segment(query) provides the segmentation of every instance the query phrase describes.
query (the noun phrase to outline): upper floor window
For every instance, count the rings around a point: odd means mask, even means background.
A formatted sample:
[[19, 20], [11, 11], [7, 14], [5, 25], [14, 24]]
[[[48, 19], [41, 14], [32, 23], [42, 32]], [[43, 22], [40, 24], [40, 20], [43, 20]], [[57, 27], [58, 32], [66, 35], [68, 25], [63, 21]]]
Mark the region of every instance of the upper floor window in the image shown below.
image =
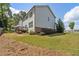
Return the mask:
[[29, 23], [29, 28], [33, 27], [33, 21]]

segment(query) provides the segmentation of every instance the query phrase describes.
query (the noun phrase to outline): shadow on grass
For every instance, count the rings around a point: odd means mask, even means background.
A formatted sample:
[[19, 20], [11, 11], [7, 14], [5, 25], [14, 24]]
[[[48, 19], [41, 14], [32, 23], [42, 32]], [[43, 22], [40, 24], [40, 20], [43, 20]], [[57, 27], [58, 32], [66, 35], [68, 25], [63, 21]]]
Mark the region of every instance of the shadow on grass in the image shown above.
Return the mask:
[[47, 34], [47, 36], [51, 37], [55, 36], [59, 36], [67, 34], [68, 33], [55, 33], [51, 34]]

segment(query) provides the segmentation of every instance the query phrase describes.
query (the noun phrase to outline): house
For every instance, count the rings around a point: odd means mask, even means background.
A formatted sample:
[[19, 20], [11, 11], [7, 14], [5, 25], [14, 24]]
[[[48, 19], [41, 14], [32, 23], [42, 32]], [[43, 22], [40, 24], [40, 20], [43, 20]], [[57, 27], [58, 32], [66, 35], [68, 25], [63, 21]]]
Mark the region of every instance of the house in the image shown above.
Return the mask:
[[56, 23], [55, 25], [56, 21], [55, 22], [56, 18], [56, 17], [48, 5], [38, 5], [34, 6], [28, 11], [26, 16], [26, 20], [22, 21], [20, 21], [18, 25], [20, 25], [28, 29], [27, 31], [29, 32], [33, 31], [32, 32], [38, 33], [43, 32], [48, 33], [52, 33], [56, 32]]

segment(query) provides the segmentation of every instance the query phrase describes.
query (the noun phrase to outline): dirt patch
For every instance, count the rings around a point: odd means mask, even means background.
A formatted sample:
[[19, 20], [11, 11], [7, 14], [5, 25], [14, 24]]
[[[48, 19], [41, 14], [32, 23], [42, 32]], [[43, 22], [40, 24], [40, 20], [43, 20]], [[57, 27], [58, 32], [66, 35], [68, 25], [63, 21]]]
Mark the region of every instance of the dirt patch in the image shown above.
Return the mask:
[[33, 46], [26, 43], [18, 42], [15, 41], [10, 39], [6, 38], [4, 34], [3, 36], [0, 37], [0, 55], [3, 56], [54, 56], [58, 55], [56, 56], [65, 55], [71, 55], [68, 53], [63, 52], [65, 51], [55, 51], [44, 48]]

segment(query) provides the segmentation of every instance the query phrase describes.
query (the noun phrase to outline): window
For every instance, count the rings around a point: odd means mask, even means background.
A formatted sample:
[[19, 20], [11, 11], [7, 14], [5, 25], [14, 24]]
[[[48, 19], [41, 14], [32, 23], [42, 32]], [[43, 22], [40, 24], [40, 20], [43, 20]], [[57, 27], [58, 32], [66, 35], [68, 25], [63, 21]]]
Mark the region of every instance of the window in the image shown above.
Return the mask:
[[27, 14], [25, 18], [28, 19], [28, 15]]
[[48, 16], [48, 21], [50, 21], [49, 17]]
[[29, 17], [32, 17], [33, 13], [31, 11], [29, 14]]
[[33, 21], [29, 23], [29, 28], [33, 27]]

